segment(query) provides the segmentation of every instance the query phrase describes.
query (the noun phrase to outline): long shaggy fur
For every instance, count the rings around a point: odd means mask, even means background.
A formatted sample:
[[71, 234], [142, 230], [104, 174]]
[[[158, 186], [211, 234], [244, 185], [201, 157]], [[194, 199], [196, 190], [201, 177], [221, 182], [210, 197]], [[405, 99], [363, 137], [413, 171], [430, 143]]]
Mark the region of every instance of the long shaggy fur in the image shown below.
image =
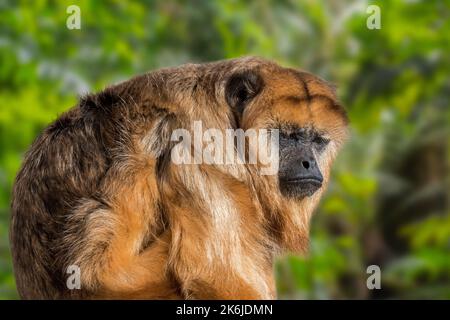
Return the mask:
[[[197, 65], [192, 64], [148, 73], [81, 99], [78, 105], [61, 116], [38, 137], [26, 155], [14, 187], [12, 206], [11, 241], [17, 287], [21, 297], [27, 299], [106, 298], [271, 299], [276, 297], [272, 267], [275, 255], [287, 250], [301, 253], [307, 251], [309, 219], [325, 187], [315, 194], [300, 201], [283, 197], [280, 193], [276, 176], [260, 176], [257, 165], [174, 165], [169, 155], [173, 145], [170, 138], [173, 129], [184, 128], [190, 131], [193, 120], [202, 121], [204, 128], [235, 129], [282, 127], [293, 121], [298, 124], [311, 123], [327, 131], [331, 138], [330, 150], [320, 158], [326, 184], [331, 163], [346, 134], [346, 116], [337, 102], [333, 89], [325, 82], [307, 73], [282, 67], [272, 62], [251, 57]], [[262, 89], [243, 111], [231, 109], [226, 96], [227, 84], [234, 74], [248, 71], [259, 73], [263, 84]], [[81, 271], [81, 290], [69, 290], [66, 285], [68, 265], [78, 265]]]

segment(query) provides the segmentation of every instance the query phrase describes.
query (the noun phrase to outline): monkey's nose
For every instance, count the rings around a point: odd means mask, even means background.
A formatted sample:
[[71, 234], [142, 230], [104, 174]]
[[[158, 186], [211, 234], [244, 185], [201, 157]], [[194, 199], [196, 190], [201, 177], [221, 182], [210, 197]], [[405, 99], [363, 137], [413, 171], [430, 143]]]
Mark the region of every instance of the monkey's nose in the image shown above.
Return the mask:
[[309, 161], [303, 161], [301, 162], [303, 167], [303, 168], [308, 169], [309, 169], [310, 165]]
[[311, 183], [319, 185], [321, 185], [323, 181], [323, 177], [321, 173], [315, 160], [313, 159], [303, 159], [302, 161], [301, 159], [301, 164], [296, 171], [294, 177], [291, 178], [301, 183], [303, 182], [307, 183]]

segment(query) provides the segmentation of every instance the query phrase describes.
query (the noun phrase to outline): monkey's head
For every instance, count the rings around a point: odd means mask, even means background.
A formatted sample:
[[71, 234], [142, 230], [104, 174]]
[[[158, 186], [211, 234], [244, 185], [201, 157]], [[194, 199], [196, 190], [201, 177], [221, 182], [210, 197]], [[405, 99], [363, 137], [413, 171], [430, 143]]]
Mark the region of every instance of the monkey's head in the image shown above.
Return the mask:
[[[148, 76], [147, 80], [162, 79], [164, 85], [156, 85], [152, 87], [157, 93], [153, 98], [164, 99], [157, 103], [165, 107], [181, 121], [172, 127], [191, 130], [193, 121], [200, 120], [204, 129], [217, 129], [224, 131], [230, 128], [257, 131], [279, 129], [279, 147], [278, 170], [270, 176], [253, 179], [266, 184], [267, 194], [290, 201], [315, 204], [319, 198], [328, 181], [331, 164], [347, 134], [347, 117], [344, 109], [337, 100], [335, 89], [325, 81], [309, 73], [291, 68], [285, 68], [265, 59], [250, 57], [246, 57], [205, 64], [190, 64], [175, 68], [170, 68]], [[158, 133], [149, 136], [171, 136]], [[254, 154], [258, 154], [259, 150], [251, 150]], [[166, 90], [160, 91], [164, 86]]]
[[248, 58], [230, 71], [225, 84], [225, 98], [236, 119], [237, 126], [245, 130], [250, 128], [259, 129], [279, 129], [279, 166], [278, 175], [272, 178], [272, 183], [277, 186], [282, 197], [295, 200], [313, 197], [318, 199], [328, 180], [331, 163], [346, 137], [348, 120], [345, 111], [337, 101], [335, 89], [325, 81], [311, 74], [294, 69], [281, 67], [268, 61], [252, 58]]

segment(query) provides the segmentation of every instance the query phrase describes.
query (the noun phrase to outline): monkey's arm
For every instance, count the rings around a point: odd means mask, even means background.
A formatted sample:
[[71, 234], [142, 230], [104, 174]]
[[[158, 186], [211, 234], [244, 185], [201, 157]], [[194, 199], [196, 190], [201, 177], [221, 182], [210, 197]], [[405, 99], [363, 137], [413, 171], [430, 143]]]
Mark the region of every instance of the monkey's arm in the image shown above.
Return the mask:
[[108, 172], [101, 189], [103, 194], [97, 197], [102, 200], [86, 199], [75, 209], [70, 222], [74, 227], [66, 231], [64, 242], [68, 244], [65, 265], [76, 265], [80, 267], [82, 289], [86, 289], [93, 298], [167, 298], [174, 297], [173, 287], [166, 270], [169, 235], [162, 228], [157, 204], [158, 198], [158, 193], [151, 163], [146, 162], [145, 167], [129, 172], [128, 167], [117, 166]]

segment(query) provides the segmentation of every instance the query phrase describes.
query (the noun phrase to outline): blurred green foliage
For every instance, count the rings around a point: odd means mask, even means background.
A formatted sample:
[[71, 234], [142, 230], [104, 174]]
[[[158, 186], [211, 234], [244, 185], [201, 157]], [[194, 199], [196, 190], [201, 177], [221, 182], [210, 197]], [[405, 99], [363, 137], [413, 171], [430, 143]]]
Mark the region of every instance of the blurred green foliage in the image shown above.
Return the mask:
[[[450, 84], [450, 4], [448, 0], [398, 1], [311, 1], [307, 0], [217, 1], [76, 1], [81, 10], [81, 30], [68, 30], [66, 8], [75, 1], [19, 1], [1, 0], [0, 8], [0, 298], [17, 298], [8, 244], [9, 207], [11, 187], [25, 150], [44, 127], [59, 114], [76, 103], [77, 95], [96, 90], [150, 69], [190, 62], [201, 62], [247, 55], [259, 55], [284, 64], [303, 68], [337, 84], [339, 96], [348, 110], [352, 126], [351, 138], [334, 167], [332, 183], [313, 220], [310, 255], [306, 257], [290, 256], [280, 259], [276, 268], [280, 298], [450, 298], [450, 177], [449, 106]], [[372, 264], [380, 265], [382, 273], [382, 290], [368, 290], [366, 267]], [[369, 30], [366, 26], [368, 4], [377, 4], [381, 9], [381, 29]]]

